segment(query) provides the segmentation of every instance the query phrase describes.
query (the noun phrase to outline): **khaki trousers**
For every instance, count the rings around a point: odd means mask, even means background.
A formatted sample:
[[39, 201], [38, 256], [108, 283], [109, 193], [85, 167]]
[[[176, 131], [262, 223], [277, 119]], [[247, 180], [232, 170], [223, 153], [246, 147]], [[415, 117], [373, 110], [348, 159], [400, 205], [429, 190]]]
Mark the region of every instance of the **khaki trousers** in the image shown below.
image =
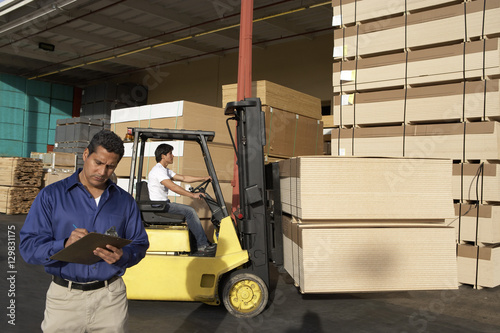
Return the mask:
[[46, 308], [44, 314], [44, 319], [41, 325], [42, 331], [46, 333], [61, 332], [80, 333], [89, 332], [117, 333], [126, 332], [126, 325], [128, 317], [128, 305], [126, 295], [126, 289], [122, 278], [119, 278], [106, 287], [90, 291], [83, 291], [60, 286], [52, 282], [47, 292], [46, 303]]

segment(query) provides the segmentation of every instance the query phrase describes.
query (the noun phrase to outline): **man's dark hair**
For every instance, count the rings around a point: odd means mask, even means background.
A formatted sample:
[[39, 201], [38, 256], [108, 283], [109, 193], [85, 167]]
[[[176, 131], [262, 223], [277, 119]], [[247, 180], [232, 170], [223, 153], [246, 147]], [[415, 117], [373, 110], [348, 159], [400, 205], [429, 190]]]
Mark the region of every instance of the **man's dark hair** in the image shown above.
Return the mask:
[[160, 162], [161, 161], [161, 157], [162, 155], [166, 155], [171, 152], [173, 151], [173, 146], [172, 146], [168, 144], [161, 144], [156, 148], [155, 152], [155, 156], [156, 162]]
[[96, 133], [88, 145], [89, 155], [96, 151], [97, 147], [101, 146], [107, 150], [108, 152], [115, 153], [119, 155], [119, 159], [120, 161], [124, 154], [124, 145], [122, 139], [118, 135], [111, 131], [107, 130], [101, 130], [100, 132]]

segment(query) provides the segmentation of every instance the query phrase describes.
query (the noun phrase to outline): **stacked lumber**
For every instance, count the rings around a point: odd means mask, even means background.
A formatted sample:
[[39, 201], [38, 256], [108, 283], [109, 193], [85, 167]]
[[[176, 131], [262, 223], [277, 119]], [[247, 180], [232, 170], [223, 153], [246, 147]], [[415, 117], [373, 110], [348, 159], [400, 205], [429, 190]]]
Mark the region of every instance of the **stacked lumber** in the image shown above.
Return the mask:
[[280, 184], [282, 209], [286, 214], [283, 219], [284, 267], [303, 293], [328, 292], [361, 292], [409, 290], [457, 289], [455, 229], [446, 225], [445, 220], [454, 216], [452, 196], [452, 162], [444, 159], [377, 158], [318, 156], [307, 156], [280, 161]]
[[[500, 13], [500, 2], [432, 0], [426, 1], [412, 0], [389, 6], [377, 1], [333, 0], [334, 49], [333, 80], [333, 117], [336, 128], [332, 129], [331, 153], [336, 156], [375, 156], [437, 158], [446, 158], [454, 161], [453, 176], [453, 198], [459, 207], [454, 220], [450, 222], [456, 229], [456, 241], [462, 246], [459, 252], [459, 281], [476, 287], [493, 286], [490, 282], [482, 284], [481, 271], [469, 267], [484, 267], [478, 262], [487, 258], [495, 258], [493, 249], [490, 256], [481, 255], [478, 249], [500, 245], [500, 241], [485, 236], [480, 229], [498, 224], [500, 216], [492, 213], [484, 218], [484, 212], [495, 211], [495, 207], [500, 201], [496, 176], [500, 153], [499, 141], [500, 99], [499, 83], [500, 73], [500, 24], [497, 18]], [[475, 260], [475, 265], [464, 264], [463, 256], [468, 260]], [[500, 277], [495, 283], [500, 286]]]
[[[276, 158], [285, 158], [306, 155], [318, 155], [323, 154], [323, 128], [320, 99], [286, 87], [265, 80], [252, 82], [252, 96], [259, 97], [265, 113], [266, 131], [266, 145], [264, 151], [268, 160]], [[237, 84], [230, 84], [222, 86], [223, 94], [223, 105], [237, 100]]]
[[0, 212], [8, 214], [26, 214], [29, 210], [34, 199], [38, 193], [42, 177], [42, 162], [36, 159], [15, 157], [5, 157], [0, 159]]
[[0, 160], [0, 185], [5, 186], [30, 187], [40, 187], [41, 183], [42, 169], [42, 162], [36, 159], [15, 157], [2, 157]]
[[8, 215], [17, 214], [27, 214], [35, 198], [39, 192], [39, 188], [33, 187], [22, 187], [4, 186], [0, 186], [0, 212]]
[[[208, 144], [227, 207], [230, 207], [232, 189], [231, 182], [233, 173], [234, 157], [234, 152], [225, 122], [227, 118], [223, 109], [186, 101], [178, 101], [113, 110], [111, 112], [111, 130], [121, 137], [126, 135], [128, 127], [164, 128], [215, 131], [214, 141]], [[158, 144], [167, 143], [173, 146], [174, 162], [169, 168], [179, 174], [197, 176], [207, 176], [208, 174], [200, 147], [196, 142], [180, 141], [148, 141], [145, 148], [145, 158], [141, 178], [147, 180], [147, 175], [156, 162], [154, 152]], [[118, 185], [128, 191], [133, 142], [125, 142], [125, 154], [115, 170]], [[212, 216], [207, 206], [202, 202], [168, 192], [170, 201], [193, 206], [201, 219], [208, 219]], [[177, 183], [184, 188], [194, 187], [198, 184], [187, 184]]]

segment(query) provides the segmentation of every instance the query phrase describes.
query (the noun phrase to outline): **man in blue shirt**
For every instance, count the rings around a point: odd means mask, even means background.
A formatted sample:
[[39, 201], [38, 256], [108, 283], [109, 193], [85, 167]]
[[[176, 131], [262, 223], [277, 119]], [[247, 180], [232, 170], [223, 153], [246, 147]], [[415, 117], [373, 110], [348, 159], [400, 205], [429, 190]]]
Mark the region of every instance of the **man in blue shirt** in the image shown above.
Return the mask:
[[[47, 293], [46, 307], [41, 329], [45, 332], [97, 331], [110, 332], [125, 332], [128, 310], [125, 286], [121, 277], [127, 268], [136, 264], [144, 257], [149, 244], [135, 200], [125, 191], [109, 180], [124, 153], [123, 141], [113, 132], [103, 130], [95, 135], [83, 154], [84, 165], [71, 176], [42, 189], [34, 201], [20, 233], [20, 253], [26, 262], [45, 266], [45, 271], [54, 277]], [[53, 255], [91, 232], [104, 233], [114, 226], [118, 236], [133, 241], [121, 249], [110, 245], [94, 249], [94, 255], [102, 259], [95, 264], [89, 265], [65, 262], [49, 259]]]

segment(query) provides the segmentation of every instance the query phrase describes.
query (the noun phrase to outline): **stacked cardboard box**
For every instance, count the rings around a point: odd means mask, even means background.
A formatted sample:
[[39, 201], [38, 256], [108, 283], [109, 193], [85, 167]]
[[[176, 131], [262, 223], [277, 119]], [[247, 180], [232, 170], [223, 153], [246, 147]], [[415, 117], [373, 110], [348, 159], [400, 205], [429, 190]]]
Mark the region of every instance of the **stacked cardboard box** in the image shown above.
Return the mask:
[[[441, 0], [403, 2], [389, 5], [375, 1], [333, 0], [334, 31], [333, 98], [334, 123], [339, 127], [332, 131], [332, 155], [450, 158], [455, 161], [453, 198], [458, 205], [456, 220], [451, 222], [457, 229], [457, 240], [462, 246], [475, 248], [500, 244], [481, 242], [477, 236], [471, 240], [470, 232], [462, 232], [471, 228], [470, 212], [476, 212], [476, 223], [483, 219], [480, 211], [488, 211], [497, 200], [495, 193], [495, 162], [500, 160], [499, 132], [499, 82], [500, 23], [496, 18], [500, 13], [500, 2], [465, 1], [461, 2]], [[477, 278], [479, 270], [469, 271], [474, 265], [466, 265], [459, 270], [459, 282], [483, 287]], [[458, 250], [459, 264], [463, 263], [462, 253], [469, 261], [471, 253], [476, 253], [475, 262], [495, 256], [479, 256], [479, 250]], [[490, 214], [489, 221], [495, 225], [496, 214]], [[469, 209], [472, 203], [475, 209]]]
[[[318, 155], [323, 154], [323, 128], [320, 99], [268, 81], [257, 81], [252, 83], [252, 96], [260, 98], [266, 120], [266, 145], [264, 151], [268, 159], [283, 158], [306, 155]], [[223, 105], [237, 100], [237, 84], [223, 85]]]
[[326, 292], [353, 292], [403, 290], [447, 289], [457, 288], [455, 230], [444, 223], [445, 219], [453, 216], [451, 161], [441, 159], [379, 158], [312, 156], [280, 161], [280, 183], [283, 211], [288, 214], [284, 218], [283, 227], [285, 268], [303, 293]]
[[10, 157], [11, 158], [0, 158], [0, 212], [8, 214], [26, 214], [29, 210], [34, 199], [38, 193], [42, 177], [42, 161], [30, 158]]

